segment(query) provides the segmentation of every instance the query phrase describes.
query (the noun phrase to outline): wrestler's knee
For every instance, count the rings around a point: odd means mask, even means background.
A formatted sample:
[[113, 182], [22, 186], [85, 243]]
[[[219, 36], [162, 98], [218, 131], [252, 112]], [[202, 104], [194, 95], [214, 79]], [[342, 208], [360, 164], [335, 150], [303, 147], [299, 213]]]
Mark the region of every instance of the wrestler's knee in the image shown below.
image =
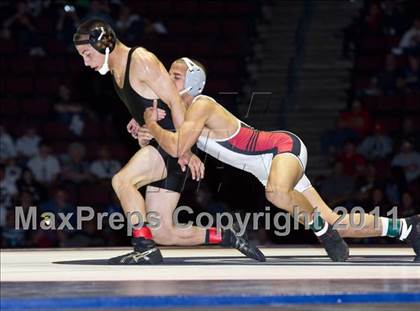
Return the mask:
[[271, 186], [273, 187], [268, 187], [266, 190], [265, 195], [268, 201], [274, 204], [279, 205], [287, 205], [291, 202], [293, 189], [289, 187], [285, 186]]
[[118, 193], [118, 191], [121, 187], [123, 183], [124, 177], [123, 179], [123, 174], [119, 170], [112, 178], [111, 183], [113, 188], [116, 193]]
[[111, 181], [113, 189], [117, 193], [126, 188], [127, 187], [133, 187], [138, 188], [146, 184], [152, 182], [149, 179], [144, 176], [140, 175], [142, 174], [134, 175], [128, 168], [124, 168], [118, 172], [113, 176]]

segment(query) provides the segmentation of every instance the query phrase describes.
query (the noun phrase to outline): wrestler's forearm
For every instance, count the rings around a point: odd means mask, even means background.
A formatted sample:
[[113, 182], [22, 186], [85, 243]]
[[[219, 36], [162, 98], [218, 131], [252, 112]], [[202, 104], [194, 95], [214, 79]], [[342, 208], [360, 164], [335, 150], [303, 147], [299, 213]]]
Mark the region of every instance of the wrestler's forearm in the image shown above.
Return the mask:
[[176, 129], [179, 129], [182, 125], [184, 121], [185, 117], [186, 109], [185, 103], [183, 102], [181, 98], [175, 98], [171, 103], [170, 109], [171, 109], [172, 120]]
[[161, 147], [169, 154], [173, 157], [177, 157], [177, 148], [178, 136], [176, 132], [174, 133], [164, 129], [155, 121], [149, 121], [151, 122], [146, 122], [147, 127], [153, 136], [160, 146]]

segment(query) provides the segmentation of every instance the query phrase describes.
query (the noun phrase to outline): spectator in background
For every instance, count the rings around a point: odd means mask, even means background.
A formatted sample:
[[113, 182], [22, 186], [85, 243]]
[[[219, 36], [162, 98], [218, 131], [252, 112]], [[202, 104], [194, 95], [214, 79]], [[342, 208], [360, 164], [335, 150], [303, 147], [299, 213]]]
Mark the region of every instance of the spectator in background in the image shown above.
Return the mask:
[[363, 11], [359, 10], [356, 16], [354, 16], [352, 22], [347, 26], [342, 29], [343, 36], [342, 55], [342, 59], [348, 59], [351, 55], [349, 55], [355, 51], [356, 41], [360, 36], [363, 31], [362, 26], [363, 15]]
[[[5, 175], [5, 169], [4, 165], [0, 165], [0, 207], [7, 209], [11, 208], [12, 206], [13, 199], [18, 192], [14, 181], [10, 179], [7, 179]], [[4, 218], [4, 213], [3, 216]]]
[[35, 178], [38, 182], [46, 184], [50, 184], [54, 182], [57, 178], [57, 177], [61, 170], [59, 162], [55, 156], [51, 154], [51, 150], [49, 145], [44, 143], [40, 145], [40, 146], [38, 155], [33, 157], [29, 160], [27, 165], [29, 169], [34, 173]]
[[30, 194], [34, 202], [39, 203], [44, 193], [44, 190], [40, 183], [36, 181], [32, 172], [29, 168], [25, 168], [22, 172], [21, 177], [16, 183], [17, 187], [18, 190], [21, 194], [25, 192]]
[[28, 50], [31, 56], [45, 56], [45, 52], [42, 47], [41, 44], [40, 36], [36, 28], [35, 20], [30, 14], [28, 5], [26, 1], [16, 1], [16, 10], [14, 14], [9, 18], [3, 22], [3, 36], [7, 38], [11, 37], [13, 33], [13, 37], [17, 38], [22, 48]]
[[403, 168], [405, 173], [405, 177], [408, 183], [415, 181], [420, 175], [420, 154], [413, 150], [413, 146], [410, 141], [404, 141], [401, 146], [400, 151], [393, 159], [391, 163], [392, 166], [398, 166]]
[[356, 153], [356, 145], [352, 142], [347, 142], [344, 147], [343, 152], [337, 156], [337, 161], [342, 164], [344, 174], [349, 176], [353, 176], [360, 175], [364, 170], [366, 166], [366, 160], [361, 155]]
[[340, 204], [347, 200], [353, 192], [355, 185], [355, 181], [353, 177], [344, 174], [343, 170], [343, 166], [341, 162], [336, 162], [333, 169], [332, 174], [323, 181], [320, 186], [320, 193], [326, 200], [330, 206], [334, 207], [338, 204]]
[[417, 17], [414, 21], [412, 26], [403, 36], [399, 44], [398, 48], [393, 49], [393, 52], [398, 55], [403, 53], [407, 53], [419, 56], [420, 52], [420, 17]]
[[395, 135], [398, 145], [401, 145], [403, 141], [408, 141], [413, 142], [414, 148], [420, 148], [419, 144], [420, 142], [420, 132], [415, 130], [414, 124], [412, 119], [409, 117], [403, 120], [401, 128]]
[[408, 65], [405, 66], [402, 71], [401, 77], [405, 93], [407, 93], [420, 92], [420, 75], [419, 58], [414, 56], [409, 56], [408, 59]]
[[2, 241], [2, 248], [17, 248], [26, 246], [26, 232], [23, 228], [15, 229], [15, 211], [11, 209], [7, 211], [5, 225], [2, 229], [1, 235]]
[[372, 165], [368, 165], [363, 175], [361, 175], [356, 179], [356, 183], [355, 188], [359, 193], [363, 198], [367, 193], [370, 193], [370, 190], [374, 188], [377, 183], [377, 175], [375, 167]]
[[84, 126], [84, 116], [85, 112], [83, 107], [80, 103], [72, 101], [72, 96], [70, 88], [66, 85], [60, 85], [59, 90], [58, 98], [56, 103], [54, 106], [55, 113], [58, 120], [68, 126], [69, 128], [74, 134], [79, 136], [82, 135]]
[[[42, 214], [48, 212], [54, 214], [56, 222], [55, 225], [58, 226], [61, 219], [58, 215], [58, 213], [63, 213], [66, 215], [73, 213], [69, 220], [71, 225], [76, 229], [75, 208], [68, 200], [68, 196], [66, 191], [62, 189], [57, 189], [54, 193], [54, 195], [52, 199], [48, 201], [41, 204], [39, 211], [42, 218]], [[43, 247], [64, 246], [74, 232], [74, 230], [69, 230], [66, 228], [63, 230], [38, 230], [34, 235], [34, 242], [37, 247]]]
[[119, 161], [111, 159], [109, 151], [106, 146], [102, 146], [98, 152], [98, 159], [93, 162], [90, 167], [90, 172], [96, 177], [100, 179], [111, 179], [114, 174], [122, 167]]
[[368, 111], [364, 109], [362, 103], [360, 99], [356, 99], [352, 102], [350, 111], [341, 112], [339, 117], [340, 121], [338, 122], [342, 122], [344, 127], [354, 130], [359, 136], [363, 136], [370, 132], [371, 124], [371, 120], [370, 115]]
[[16, 183], [17, 180], [21, 177], [22, 169], [19, 165], [16, 164], [16, 160], [17, 159], [13, 158], [11, 159], [10, 159], [6, 167], [5, 168], [5, 175], [6, 179], [8, 179]]
[[41, 140], [41, 137], [37, 135], [37, 130], [33, 127], [27, 127], [24, 135], [17, 139], [16, 144], [16, 148], [18, 155], [22, 156], [26, 158], [30, 158], [37, 155], [39, 151], [39, 144]]
[[383, 22], [384, 28], [385, 33], [391, 36], [401, 36], [407, 27], [407, 19], [405, 14], [404, 9], [400, 2], [397, 3], [395, 0], [387, 0], [382, 3], [382, 7], [384, 14]]
[[334, 156], [340, 151], [347, 141], [353, 141], [357, 140], [358, 136], [357, 132], [354, 129], [347, 127], [347, 121], [342, 119], [343, 118], [338, 118], [336, 122], [336, 128], [329, 130], [323, 135], [321, 144], [323, 152], [329, 153], [330, 155]]
[[131, 12], [129, 6], [122, 6], [120, 10], [119, 17], [117, 21], [116, 25], [118, 32], [121, 36], [122, 40], [126, 41], [128, 43], [136, 43], [140, 41], [145, 31], [145, 20], [139, 15]]
[[403, 191], [406, 187], [406, 183], [404, 171], [401, 167], [394, 166], [389, 169], [387, 178], [386, 178], [384, 187], [387, 198], [393, 205], [398, 205], [401, 201], [401, 195]]
[[371, 195], [369, 199], [365, 204], [365, 210], [368, 211], [373, 210], [374, 208], [378, 206], [380, 210], [380, 215], [383, 216], [387, 216], [386, 213], [390, 210], [391, 206], [384, 193], [383, 189], [379, 187], [377, 187], [372, 190]]
[[[3, 237], [3, 247], [19, 247], [30, 246], [28, 237], [33, 233], [30, 229], [28, 230], [19, 229], [15, 229], [15, 208], [8, 210], [7, 215], [8, 219], [2, 235]], [[19, 196], [12, 206], [17, 207], [21, 207], [24, 215], [27, 215], [31, 206], [36, 206], [30, 193], [25, 191], [24, 191], [19, 194]]]
[[[8, 216], [13, 218], [8, 220], [7, 224], [3, 232], [3, 237], [6, 244], [3, 245], [6, 247], [24, 247], [31, 246], [29, 237], [34, 233], [30, 229], [24, 230], [21, 228], [15, 230], [15, 220], [14, 222], [15, 214], [15, 209], [10, 209], [8, 212]], [[31, 206], [36, 206], [30, 193], [22, 191], [16, 201], [13, 205], [21, 207], [24, 215], [27, 215]], [[37, 221], [36, 219], [33, 221]]]
[[415, 204], [414, 199], [411, 193], [409, 192], [403, 192], [401, 200], [401, 204], [398, 209], [398, 217], [407, 217], [411, 215], [419, 214], [420, 211], [418, 205]]
[[89, 170], [89, 163], [84, 159], [86, 152], [85, 148], [82, 144], [78, 143], [73, 143], [69, 145], [67, 154], [63, 156], [62, 165], [63, 163], [62, 176], [63, 180], [71, 182], [75, 184], [80, 184], [86, 182], [92, 181], [92, 176]]
[[163, 22], [158, 20], [158, 21], [151, 22], [147, 24], [145, 32], [150, 35], [164, 35], [168, 33], [168, 29], [166, 27]]
[[368, 91], [368, 95], [384, 95], [386, 96], [395, 95], [401, 92], [403, 85], [401, 78], [401, 73], [398, 69], [396, 65], [396, 60], [394, 55], [388, 54], [385, 59], [385, 67], [377, 76], [373, 78], [371, 83], [372, 85], [371, 90]]
[[200, 186], [195, 194], [194, 200], [196, 204], [200, 209], [202, 211], [208, 212], [214, 216], [219, 213], [221, 213], [226, 212], [227, 208], [226, 204], [224, 202], [220, 201], [214, 199], [213, 194], [208, 185], [204, 183], [200, 183]]
[[66, 45], [68, 49], [73, 48], [72, 37], [77, 27], [80, 23], [80, 19], [77, 13], [75, 6], [70, 4], [66, 4], [58, 7], [58, 18], [56, 28], [57, 39], [61, 41]]
[[383, 13], [379, 4], [375, 3], [371, 3], [369, 7], [366, 15], [364, 19], [364, 31], [372, 35], [379, 35], [383, 34]]
[[392, 152], [393, 148], [393, 143], [391, 138], [385, 134], [383, 126], [378, 122], [374, 126], [374, 130], [373, 134], [365, 138], [359, 146], [358, 145], [357, 151], [367, 159], [370, 160], [377, 160], [384, 159]]
[[106, 244], [104, 237], [100, 235], [97, 229], [97, 222], [95, 218], [91, 220], [83, 223], [82, 230], [76, 231], [72, 237], [65, 242], [64, 247], [96, 247], [105, 246]]
[[[70, 213], [75, 212], [75, 207], [69, 202], [68, 197], [68, 193], [63, 189], [56, 189], [53, 194], [53, 198], [45, 202], [40, 205], [40, 215], [45, 212], [53, 213], [57, 216], [58, 213], [62, 213], [66, 214]], [[72, 224], [76, 224], [75, 214], [70, 219]], [[58, 222], [61, 218], [57, 217], [56, 219]]]
[[83, 20], [95, 19], [99, 19], [102, 20], [111, 25], [113, 29], [115, 29], [115, 25], [114, 21], [111, 16], [111, 9], [108, 3], [108, 1], [104, 0], [92, 0], [90, 3], [90, 8]]
[[7, 133], [6, 129], [2, 126], [0, 126], [0, 163], [5, 163], [11, 158], [13, 158], [17, 156], [15, 144], [11, 136]]
[[21, 191], [23, 192], [19, 192], [19, 195], [15, 203], [16, 206], [20, 206], [22, 207], [25, 215], [31, 206], [35, 206], [36, 202], [33, 197], [31, 193], [27, 191]]

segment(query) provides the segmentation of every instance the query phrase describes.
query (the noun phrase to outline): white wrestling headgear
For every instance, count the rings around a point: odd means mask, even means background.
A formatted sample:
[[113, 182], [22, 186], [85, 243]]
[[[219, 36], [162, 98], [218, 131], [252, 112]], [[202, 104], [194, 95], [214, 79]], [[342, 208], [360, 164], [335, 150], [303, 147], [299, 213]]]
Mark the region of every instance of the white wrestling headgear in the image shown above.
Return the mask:
[[180, 93], [180, 95], [187, 93], [193, 97], [197, 96], [201, 94], [204, 88], [206, 81], [206, 75], [203, 69], [196, 65], [193, 61], [186, 57], [182, 58], [182, 59], [188, 67], [186, 73], [184, 88]]

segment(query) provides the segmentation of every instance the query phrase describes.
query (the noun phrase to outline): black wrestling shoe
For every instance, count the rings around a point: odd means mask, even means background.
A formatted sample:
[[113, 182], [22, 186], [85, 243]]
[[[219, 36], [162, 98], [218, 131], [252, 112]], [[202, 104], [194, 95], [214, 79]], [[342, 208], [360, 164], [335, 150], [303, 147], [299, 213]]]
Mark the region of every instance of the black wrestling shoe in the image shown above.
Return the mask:
[[406, 239], [407, 242], [412, 246], [416, 256], [414, 259], [414, 262], [420, 262], [420, 215], [417, 215], [406, 218], [405, 219], [407, 224], [407, 228], [411, 228], [409, 227], [412, 226], [411, 230]]
[[248, 240], [247, 234], [245, 233], [241, 235], [237, 234], [241, 231], [238, 223], [234, 223], [232, 227], [223, 231], [221, 246], [229, 246], [235, 248], [247, 257], [254, 259], [261, 262], [265, 262], [266, 260], [264, 255], [257, 247], [252, 245]]
[[333, 226], [328, 224], [328, 228], [326, 232], [320, 236], [318, 236], [319, 241], [321, 242], [331, 260], [335, 262], [343, 262], [347, 260], [349, 256], [349, 249], [347, 244], [335, 229], [333, 229]]
[[127, 254], [111, 258], [108, 260], [108, 264], [113, 265], [152, 265], [159, 264], [163, 263], [163, 259], [160, 251], [152, 240], [146, 240], [142, 238], [132, 238], [132, 243], [134, 246], [134, 251]]

